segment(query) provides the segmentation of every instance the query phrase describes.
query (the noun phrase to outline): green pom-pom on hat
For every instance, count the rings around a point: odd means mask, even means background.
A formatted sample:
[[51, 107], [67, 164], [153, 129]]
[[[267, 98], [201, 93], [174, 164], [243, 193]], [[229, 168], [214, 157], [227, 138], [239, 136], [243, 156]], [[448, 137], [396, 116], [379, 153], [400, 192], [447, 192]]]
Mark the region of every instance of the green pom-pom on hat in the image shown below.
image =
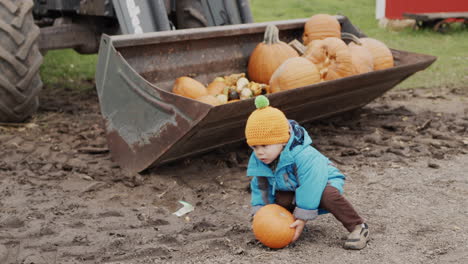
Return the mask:
[[259, 109], [264, 108], [269, 106], [269, 101], [267, 97], [263, 95], [260, 95], [255, 98], [255, 104], [257, 109]]

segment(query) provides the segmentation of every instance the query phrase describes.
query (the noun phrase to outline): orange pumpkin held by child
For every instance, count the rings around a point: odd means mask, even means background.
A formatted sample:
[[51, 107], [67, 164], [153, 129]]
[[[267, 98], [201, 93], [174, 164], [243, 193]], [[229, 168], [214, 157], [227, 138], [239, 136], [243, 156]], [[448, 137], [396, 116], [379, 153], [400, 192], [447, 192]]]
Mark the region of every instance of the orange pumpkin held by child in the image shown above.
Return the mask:
[[258, 210], [253, 219], [252, 228], [256, 239], [269, 248], [279, 249], [284, 247], [291, 243], [295, 233], [295, 229], [289, 227], [294, 221], [294, 217], [288, 210], [281, 206], [276, 204], [269, 204]]

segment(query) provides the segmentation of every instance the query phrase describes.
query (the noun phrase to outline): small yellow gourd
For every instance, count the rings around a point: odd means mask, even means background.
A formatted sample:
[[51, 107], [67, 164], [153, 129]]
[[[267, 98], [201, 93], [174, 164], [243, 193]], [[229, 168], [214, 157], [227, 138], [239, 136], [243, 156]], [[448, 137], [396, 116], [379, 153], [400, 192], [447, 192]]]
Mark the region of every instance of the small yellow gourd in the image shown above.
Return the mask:
[[227, 86], [224, 80], [224, 78], [220, 77], [218, 77], [209, 84], [207, 88], [208, 94], [214, 95], [221, 94], [222, 94], [224, 90]]
[[182, 77], [177, 78], [174, 84], [172, 89], [173, 93], [190, 98], [195, 99], [208, 94], [206, 87], [201, 83], [194, 79], [186, 76], [182, 76]]
[[221, 104], [219, 100], [213, 95], [205, 95], [195, 99], [201, 102], [215, 106], [216, 106]]

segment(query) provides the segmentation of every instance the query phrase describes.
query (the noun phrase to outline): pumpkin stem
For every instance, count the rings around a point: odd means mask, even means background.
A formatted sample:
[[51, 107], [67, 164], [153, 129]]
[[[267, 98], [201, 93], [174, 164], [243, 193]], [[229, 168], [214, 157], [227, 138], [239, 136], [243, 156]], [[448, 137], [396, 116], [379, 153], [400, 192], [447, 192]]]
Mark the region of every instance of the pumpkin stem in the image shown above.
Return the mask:
[[305, 52], [306, 48], [301, 42], [296, 39], [295, 39], [288, 43], [289, 47], [290, 46], [298, 52], [301, 57]]
[[269, 24], [266, 29], [264, 36], [264, 43], [270, 45], [281, 42], [280, 41], [279, 38], [279, 32], [278, 28], [274, 25], [273, 24]]
[[350, 33], [344, 32], [341, 33], [341, 38], [344, 40], [350, 40], [357, 44], [358, 45], [362, 45], [362, 43], [357, 36], [354, 35]]

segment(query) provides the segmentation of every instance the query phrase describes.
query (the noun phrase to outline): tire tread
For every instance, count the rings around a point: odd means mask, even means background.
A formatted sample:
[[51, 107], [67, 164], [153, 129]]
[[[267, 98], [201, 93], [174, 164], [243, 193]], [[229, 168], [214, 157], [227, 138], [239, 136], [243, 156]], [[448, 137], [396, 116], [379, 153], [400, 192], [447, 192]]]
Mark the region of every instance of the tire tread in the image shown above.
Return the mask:
[[32, 15], [33, 0], [2, 0], [0, 3], [0, 108], [0, 122], [22, 122], [36, 111], [39, 105], [38, 95], [42, 88], [42, 82], [40, 78], [39, 71], [43, 58], [38, 48], [38, 41], [40, 34], [40, 30], [34, 23]]

